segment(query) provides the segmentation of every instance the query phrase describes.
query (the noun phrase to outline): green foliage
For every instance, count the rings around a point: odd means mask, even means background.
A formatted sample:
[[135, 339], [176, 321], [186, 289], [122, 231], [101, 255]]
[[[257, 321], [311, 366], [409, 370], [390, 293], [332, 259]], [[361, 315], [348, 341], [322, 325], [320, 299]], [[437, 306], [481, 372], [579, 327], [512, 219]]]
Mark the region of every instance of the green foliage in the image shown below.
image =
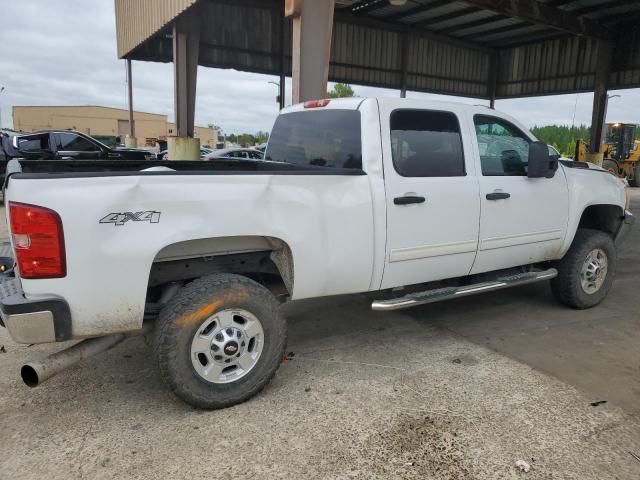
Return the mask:
[[350, 85], [341, 83], [337, 83], [332, 90], [327, 93], [327, 98], [346, 98], [355, 96], [355, 92]]
[[269, 137], [268, 132], [259, 131], [254, 134], [242, 133], [244, 134], [231, 134], [227, 135], [226, 140], [244, 147], [245, 146], [249, 146], [249, 147], [267, 142]]
[[588, 142], [590, 137], [590, 128], [585, 125], [576, 126], [572, 127], [568, 126], [549, 125], [540, 127], [536, 126], [531, 129], [532, 133], [540, 140], [554, 147], [565, 156], [573, 157], [575, 150], [576, 140], [582, 139]]

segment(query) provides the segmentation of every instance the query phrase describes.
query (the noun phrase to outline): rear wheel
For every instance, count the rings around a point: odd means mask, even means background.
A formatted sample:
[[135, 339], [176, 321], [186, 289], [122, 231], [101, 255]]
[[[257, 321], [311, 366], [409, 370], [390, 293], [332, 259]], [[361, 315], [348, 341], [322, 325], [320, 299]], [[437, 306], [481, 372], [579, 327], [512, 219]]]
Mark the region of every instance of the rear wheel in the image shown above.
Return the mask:
[[274, 296], [263, 286], [245, 277], [227, 274], [220, 274], [201, 278], [184, 287], [162, 311], [158, 320], [156, 335], [156, 347], [161, 374], [175, 394], [184, 401], [198, 408], [213, 409], [228, 407], [244, 401], [257, 394], [272, 378], [279, 366], [284, 353], [286, 341], [286, 324], [279, 312], [279, 305]]
[[601, 231], [589, 229], [579, 229], [569, 250], [563, 259], [557, 263], [558, 276], [551, 281], [552, 292], [563, 304], [579, 309], [584, 309], [592, 307], [602, 302], [609, 292], [615, 275], [617, 260], [617, 254], [612, 238], [607, 234]]

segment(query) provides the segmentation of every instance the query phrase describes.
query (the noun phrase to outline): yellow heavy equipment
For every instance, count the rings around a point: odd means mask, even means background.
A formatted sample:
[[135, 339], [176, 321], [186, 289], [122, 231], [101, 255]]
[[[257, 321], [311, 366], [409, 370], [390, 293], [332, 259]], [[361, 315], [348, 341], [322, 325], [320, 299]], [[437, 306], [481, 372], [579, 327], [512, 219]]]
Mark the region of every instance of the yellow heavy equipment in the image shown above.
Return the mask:
[[[620, 123], [607, 123], [605, 137], [600, 149], [603, 154], [603, 162], [602, 167], [611, 173], [622, 178], [626, 178], [631, 186], [640, 186], [640, 141], [635, 140], [638, 126], [636, 124]], [[584, 140], [578, 140], [576, 145], [575, 160], [580, 161], [586, 161], [588, 147]]]

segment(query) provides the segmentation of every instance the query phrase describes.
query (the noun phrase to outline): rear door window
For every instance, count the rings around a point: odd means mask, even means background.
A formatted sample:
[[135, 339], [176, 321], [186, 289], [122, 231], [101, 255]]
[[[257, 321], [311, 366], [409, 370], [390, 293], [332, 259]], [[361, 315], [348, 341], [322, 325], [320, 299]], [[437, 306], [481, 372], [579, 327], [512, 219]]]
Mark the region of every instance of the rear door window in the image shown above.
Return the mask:
[[446, 177], [465, 176], [465, 165], [460, 127], [456, 115], [450, 112], [445, 112], [421, 110], [395, 110], [390, 117], [391, 140], [393, 161], [395, 169], [403, 177]]
[[360, 111], [335, 109], [333, 110], [318, 110], [290, 113], [279, 116], [275, 124], [269, 140], [265, 158], [267, 160], [305, 166], [333, 168], [362, 169], [361, 124]]

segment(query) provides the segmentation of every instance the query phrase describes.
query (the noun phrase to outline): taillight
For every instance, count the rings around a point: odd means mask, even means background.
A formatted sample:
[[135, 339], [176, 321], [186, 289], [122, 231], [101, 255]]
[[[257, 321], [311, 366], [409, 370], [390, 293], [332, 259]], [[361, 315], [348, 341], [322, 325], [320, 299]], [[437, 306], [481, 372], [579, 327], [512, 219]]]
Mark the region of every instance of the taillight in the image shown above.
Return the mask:
[[308, 101], [304, 102], [304, 107], [305, 109], [312, 108], [320, 108], [325, 107], [330, 104], [330, 100], [328, 99], [319, 99], [321, 100], [316, 100]]
[[9, 202], [10, 224], [19, 272], [22, 278], [27, 279], [61, 278], [66, 276], [66, 264], [64, 238], [61, 217], [54, 211], [43, 207], [13, 202]]

